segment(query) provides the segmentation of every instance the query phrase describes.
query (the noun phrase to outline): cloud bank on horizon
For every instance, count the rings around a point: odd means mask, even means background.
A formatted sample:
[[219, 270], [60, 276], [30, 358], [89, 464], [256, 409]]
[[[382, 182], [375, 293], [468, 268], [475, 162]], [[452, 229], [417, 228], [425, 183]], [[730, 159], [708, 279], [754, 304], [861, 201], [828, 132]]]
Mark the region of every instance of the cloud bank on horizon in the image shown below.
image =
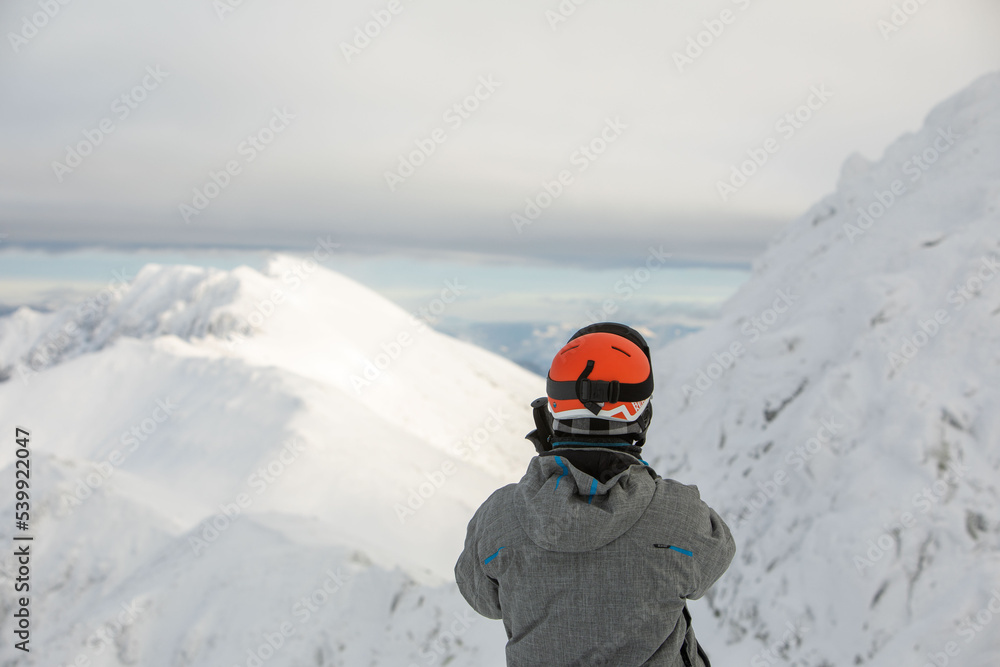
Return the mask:
[[0, 108], [0, 224], [8, 244], [88, 244], [281, 246], [310, 245], [317, 234], [332, 234], [353, 249], [422, 248], [556, 258], [642, 256], [650, 242], [668, 242], [679, 257], [746, 261], [774, 231], [835, 186], [840, 166], [855, 149], [873, 158], [900, 132], [918, 127], [931, 106], [1000, 64], [1000, 7], [986, 0], [812, 4], [750, 0], [615, 3], [579, 0], [519, 1], [488, 6], [450, 1], [379, 0], [335, 4], [305, 0], [292, 6], [232, 0], [182, 1], [150, 6], [100, 0], [17, 0], [0, 7], [0, 76], [6, 100]]

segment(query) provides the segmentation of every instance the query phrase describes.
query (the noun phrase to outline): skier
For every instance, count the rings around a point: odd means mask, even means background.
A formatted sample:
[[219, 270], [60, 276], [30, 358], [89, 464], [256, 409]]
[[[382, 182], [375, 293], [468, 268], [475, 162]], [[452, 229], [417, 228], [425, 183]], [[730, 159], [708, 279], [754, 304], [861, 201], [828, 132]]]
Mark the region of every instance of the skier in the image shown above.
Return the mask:
[[720, 516], [700, 499], [698, 488], [659, 477], [640, 457], [651, 415], [653, 380], [648, 346], [638, 331], [618, 323], [599, 323], [580, 329], [554, 357], [547, 379], [547, 396], [533, 401], [535, 429], [526, 436], [538, 451], [520, 482], [495, 490], [470, 520], [464, 548], [455, 567], [456, 581], [465, 599], [482, 616], [502, 620], [507, 634], [506, 657], [508, 666], [633, 666], [710, 667], [710, 661], [696, 641], [685, 600], [700, 598], [727, 569], [735, 553], [734, 539]]

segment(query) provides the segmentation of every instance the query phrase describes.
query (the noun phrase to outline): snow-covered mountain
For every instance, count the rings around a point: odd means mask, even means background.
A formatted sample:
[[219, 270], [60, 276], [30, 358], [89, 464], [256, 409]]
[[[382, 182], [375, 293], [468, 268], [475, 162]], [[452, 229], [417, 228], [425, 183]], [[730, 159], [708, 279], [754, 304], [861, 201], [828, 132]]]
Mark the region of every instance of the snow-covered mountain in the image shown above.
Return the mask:
[[[6, 434], [17, 424], [32, 431], [32, 654], [25, 656], [10, 646], [14, 562], [8, 550], [0, 560], [0, 665], [166, 666], [359, 665], [503, 665], [503, 629], [469, 612], [450, 579], [467, 520], [492, 489], [518, 478], [533, 451], [522, 435], [532, 426], [527, 403], [543, 390], [541, 378], [480, 349], [436, 333], [368, 290], [302, 258], [278, 255], [263, 273], [149, 265], [127, 285], [53, 314], [22, 309], [0, 319], [0, 408]], [[836, 191], [790, 225], [755, 264], [753, 278], [727, 303], [719, 323], [653, 352], [658, 386], [647, 457], [661, 474], [700, 486], [702, 496], [728, 519], [739, 544], [734, 565], [704, 601], [691, 605], [699, 634], [717, 665], [957, 665], [983, 667], [1000, 665], [1000, 304], [1000, 74], [985, 77], [934, 110], [923, 128], [894, 142], [879, 160], [849, 159]], [[13, 479], [13, 447], [2, 447], [0, 474]], [[13, 494], [3, 495], [0, 515], [13, 516]], [[12, 537], [10, 521], [0, 524], [0, 541]]]
[[[127, 285], [107, 290], [82, 304], [44, 315], [24, 308], [0, 320], [0, 410], [7, 431], [21, 425], [31, 431], [33, 651], [26, 656], [9, 643], [14, 602], [9, 594], [15, 566], [9, 549], [3, 554], [0, 664], [50, 666], [86, 657], [92, 665], [252, 665], [266, 657], [267, 665], [503, 664], [503, 627], [472, 615], [451, 580], [470, 514], [496, 487], [519, 478], [534, 449], [522, 438], [531, 422], [528, 403], [543, 390], [541, 379], [497, 356], [442, 335], [367, 289], [308, 259], [277, 255], [264, 272], [149, 265]], [[13, 480], [14, 447], [0, 449], [0, 475]], [[13, 517], [13, 492], [0, 498], [3, 517]], [[13, 519], [0, 526], [1, 538], [10, 544]]]
[[952, 665], [994, 667], [1000, 663], [1000, 93], [999, 73], [984, 77], [934, 109], [921, 129], [897, 139], [876, 162], [855, 155], [845, 163], [837, 190], [787, 227], [756, 262], [752, 277], [727, 304], [718, 323], [663, 350], [653, 358], [657, 378], [656, 411], [649, 446], [651, 463], [663, 474], [700, 485], [703, 497], [726, 517], [739, 544], [735, 563], [703, 603], [692, 607], [699, 634], [720, 665]]

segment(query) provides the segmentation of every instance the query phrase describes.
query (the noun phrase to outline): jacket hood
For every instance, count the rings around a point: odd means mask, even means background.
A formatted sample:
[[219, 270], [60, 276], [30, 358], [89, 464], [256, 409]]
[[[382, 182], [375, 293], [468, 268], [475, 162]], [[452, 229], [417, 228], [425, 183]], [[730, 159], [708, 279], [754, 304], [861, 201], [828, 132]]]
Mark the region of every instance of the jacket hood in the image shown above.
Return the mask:
[[517, 486], [516, 500], [517, 514], [521, 526], [536, 545], [549, 551], [566, 552], [582, 552], [597, 549], [620, 537], [638, 521], [653, 498], [656, 483], [652, 471], [639, 460], [626, 454], [634, 463], [604, 482], [574, 466], [570, 459], [573, 449], [563, 453], [533, 458], [524, 476]]

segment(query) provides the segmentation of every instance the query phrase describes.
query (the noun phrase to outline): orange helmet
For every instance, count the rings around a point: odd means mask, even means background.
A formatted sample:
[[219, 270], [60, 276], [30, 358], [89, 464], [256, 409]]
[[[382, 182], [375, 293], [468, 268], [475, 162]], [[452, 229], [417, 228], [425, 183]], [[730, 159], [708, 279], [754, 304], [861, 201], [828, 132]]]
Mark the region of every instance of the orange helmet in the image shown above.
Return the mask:
[[593, 418], [631, 422], [637, 420], [648, 405], [654, 387], [648, 347], [639, 333], [623, 324], [602, 323], [581, 329], [555, 356], [549, 371], [546, 384], [549, 409], [555, 419]]
[[555, 356], [547, 377], [546, 396], [531, 403], [536, 429], [526, 436], [541, 454], [560, 442], [571, 442], [583, 435], [592, 444], [597, 440], [609, 444], [634, 444], [642, 446], [652, 413], [650, 402], [653, 386], [649, 349], [641, 334], [626, 325], [615, 323], [597, 323], [579, 330]]

